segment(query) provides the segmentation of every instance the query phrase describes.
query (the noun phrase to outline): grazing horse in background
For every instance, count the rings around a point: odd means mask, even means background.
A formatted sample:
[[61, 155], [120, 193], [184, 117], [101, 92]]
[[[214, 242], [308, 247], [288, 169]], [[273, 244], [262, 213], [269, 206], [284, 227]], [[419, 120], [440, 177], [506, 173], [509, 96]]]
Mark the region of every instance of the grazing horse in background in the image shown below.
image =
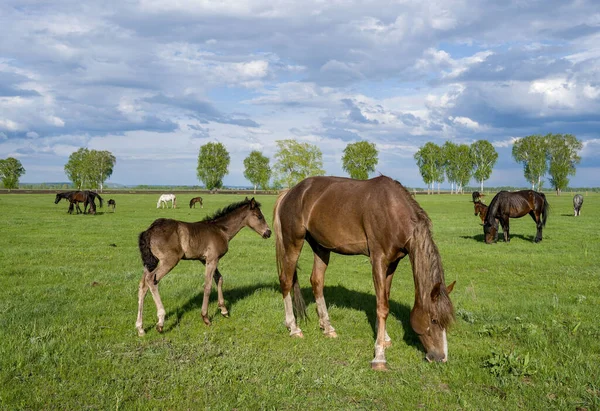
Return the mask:
[[479, 191], [474, 191], [472, 194], [472, 199], [474, 203], [478, 202], [482, 199], [480, 198], [485, 196], [485, 195], [478, 192]]
[[193, 205], [194, 209], [197, 202], [198, 203], [202, 206], [200, 207], [203, 208], [203, 201], [201, 197], [195, 197], [191, 199], [189, 204], [191, 209]]
[[171, 201], [172, 203], [172, 208], [176, 208], [176, 196], [173, 194], [162, 194], [159, 198], [157, 204], [157, 208], [168, 208], [168, 206], [167, 202]]
[[493, 198], [488, 207], [487, 215], [484, 224], [484, 228], [485, 242], [489, 244], [497, 240], [498, 234], [498, 222], [502, 225], [505, 243], [510, 241], [509, 232], [509, 218], [520, 218], [527, 214], [531, 216], [535, 222], [537, 227], [537, 232], [534, 241], [535, 243], [542, 241], [542, 230], [545, 225], [550, 207], [544, 194], [531, 190], [523, 190], [514, 192], [501, 191]]
[[192, 223], [163, 218], [155, 220], [150, 227], [139, 235], [139, 247], [144, 267], [143, 275], [139, 284], [138, 301], [138, 312], [136, 327], [140, 336], [145, 334], [142, 323], [144, 298], [149, 288], [156, 304], [158, 320], [157, 329], [161, 333], [164, 327], [165, 311], [158, 290], [158, 282], [175, 267], [180, 260], [199, 260], [206, 266], [205, 271], [204, 293], [201, 314], [205, 324], [210, 325], [208, 314], [208, 306], [213, 277], [217, 285], [218, 303], [222, 315], [228, 316], [222, 290], [223, 278], [217, 267], [220, 258], [227, 253], [230, 240], [244, 227], [249, 227], [264, 238], [270, 238], [271, 232], [260, 209], [260, 205], [253, 197], [250, 201], [247, 197], [244, 201], [232, 204], [201, 221]]
[[89, 214], [95, 214], [96, 210], [95, 199], [98, 198], [100, 207], [104, 206], [103, 205], [103, 200], [101, 196], [93, 191], [86, 190], [84, 191], [73, 191], [61, 193], [57, 193], [55, 203], [56, 205], [63, 198], [70, 202], [68, 213], [72, 214], [74, 207], [76, 208], [76, 213], [78, 214], [82, 213], [78, 203], [83, 203], [84, 207], [83, 214], [87, 213], [87, 207], [90, 206]]
[[487, 214], [488, 208], [489, 207], [480, 201], [476, 201], [478, 202], [474, 202], [474, 214], [475, 216], [479, 215], [481, 219], [481, 222], [484, 223]]
[[113, 212], [114, 212], [116, 207], [116, 203], [114, 199], [109, 199], [107, 203], [109, 208], [110, 207], [111, 207]]
[[580, 212], [583, 202], [584, 199], [582, 195], [578, 194], [576, 194], [573, 198], [574, 216], [579, 216], [580, 214]]
[[276, 259], [285, 311], [285, 322], [291, 336], [304, 337], [297, 324], [293, 309], [302, 318], [305, 314], [305, 305], [297, 278], [297, 264], [305, 239], [314, 253], [314, 263], [310, 279], [315, 299], [320, 328], [327, 337], [337, 337], [335, 330], [331, 325], [323, 293], [325, 271], [329, 263], [331, 252], [346, 255], [364, 255], [370, 258], [375, 289], [377, 318], [375, 356], [371, 363], [372, 369], [386, 369], [385, 349], [392, 344], [386, 329], [386, 321], [389, 311], [389, 300], [392, 278], [400, 260], [408, 255], [411, 262], [415, 287], [415, 302], [410, 314], [410, 324], [425, 348], [427, 360], [445, 362], [447, 358], [446, 330], [454, 318], [454, 310], [449, 295], [455, 283], [446, 288], [440, 254], [431, 234], [431, 222], [426, 213], [401, 184], [385, 176], [364, 180], [322, 176], [307, 178], [279, 196], [274, 207], [274, 229], [276, 240]]

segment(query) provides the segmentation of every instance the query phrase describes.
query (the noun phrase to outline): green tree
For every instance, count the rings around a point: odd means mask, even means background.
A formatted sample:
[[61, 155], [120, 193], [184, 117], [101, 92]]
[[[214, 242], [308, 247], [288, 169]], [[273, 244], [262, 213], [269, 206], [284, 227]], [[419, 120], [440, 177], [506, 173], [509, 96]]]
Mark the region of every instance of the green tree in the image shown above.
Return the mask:
[[457, 185], [458, 177], [458, 170], [454, 161], [455, 156], [458, 149], [458, 145], [450, 141], [446, 141], [442, 147], [443, 153], [444, 164], [443, 168], [447, 178], [451, 186], [451, 195], [454, 191], [455, 184], [456, 186], [456, 191], [458, 194], [458, 183]]
[[278, 182], [290, 188], [305, 178], [312, 176], [324, 175], [325, 171], [323, 170], [322, 153], [317, 146], [307, 143], [300, 143], [291, 139], [276, 141], [278, 149], [275, 155], [276, 163], [274, 168], [276, 173]]
[[560, 195], [561, 191], [567, 188], [569, 181], [568, 176], [576, 174], [576, 165], [580, 162], [581, 158], [577, 153], [582, 149], [583, 145], [574, 135], [568, 134], [549, 134], [545, 136], [548, 146], [548, 154], [550, 181], [551, 185], [556, 191], [557, 195]]
[[548, 168], [546, 158], [547, 160], [548, 147], [547, 142], [545, 137], [540, 135], [531, 135], [519, 139], [514, 144], [512, 150], [512, 156], [518, 163], [522, 163], [524, 168], [524, 175], [527, 181], [532, 184], [532, 189], [535, 189], [536, 183], [539, 191], [543, 183], [542, 178], [546, 173]]
[[19, 178], [26, 172], [19, 160], [12, 157], [8, 157], [8, 158], [0, 160], [0, 178], [4, 187], [8, 189], [17, 189], [19, 186]]
[[255, 193], [257, 188], [259, 185], [263, 190], [268, 188], [268, 184], [272, 173], [269, 163], [269, 159], [260, 152], [255, 150], [250, 153], [250, 154], [244, 161], [245, 170], [244, 173], [245, 178], [253, 184], [254, 188]]
[[464, 192], [464, 188], [469, 182], [473, 174], [474, 163], [469, 145], [464, 144], [457, 145], [457, 147], [451, 160], [455, 171], [457, 187], [455, 192]]
[[366, 141], [362, 141], [354, 143], [348, 144], [344, 150], [344, 154], [342, 158], [343, 169], [349, 174], [351, 178], [356, 179], [365, 180], [369, 178], [369, 173], [375, 171], [375, 167], [378, 162], [378, 152], [374, 144]]
[[91, 173], [89, 169], [90, 167], [88, 160], [90, 151], [86, 148], [81, 148], [70, 155], [67, 163], [64, 167], [65, 172], [70, 181], [73, 183], [74, 187], [80, 190], [88, 184], [87, 178]]
[[64, 168], [66, 175], [77, 189], [90, 188], [102, 190], [104, 182], [112, 175], [113, 169], [117, 159], [108, 151], [89, 150], [88, 148], [81, 148], [71, 154], [67, 163]]
[[116, 162], [116, 158], [108, 151], [101, 151], [91, 150], [88, 154], [88, 161], [90, 164], [88, 171], [91, 173], [88, 177], [91, 188], [99, 188], [102, 193], [104, 182], [112, 175], [114, 166]]
[[207, 189], [211, 190], [215, 188], [221, 188], [223, 185], [223, 177], [228, 174], [228, 169], [230, 162], [230, 157], [228, 152], [222, 143], [208, 143], [200, 147], [198, 159], [197, 174], [199, 180], [202, 181]]
[[492, 144], [486, 140], [479, 140], [470, 145], [471, 156], [474, 166], [473, 176], [480, 184], [480, 191], [483, 191], [483, 185], [484, 181], [490, 178], [494, 166], [498, 158], [498, 154]]
[[444, 171], [443, 167], [444, 161], [444, 154], [442, 148], [434, 143], [428, 141], [424, 146], [420, 148], [414, 156], [421, 175], [427, 186], [428, 194], [433, 192], [434, 183], [438, 181], [438, 193], [439, 191], [439, 182], [444, 182]]

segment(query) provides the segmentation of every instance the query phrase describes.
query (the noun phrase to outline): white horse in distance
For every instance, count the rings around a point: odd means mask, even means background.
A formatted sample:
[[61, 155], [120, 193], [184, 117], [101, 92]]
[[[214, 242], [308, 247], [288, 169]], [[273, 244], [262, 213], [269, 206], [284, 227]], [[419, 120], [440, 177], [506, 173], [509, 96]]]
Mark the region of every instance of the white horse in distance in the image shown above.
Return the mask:
[[157, 208], [161, 208], [161, 206], [164, 208], [168, 208], [168, 206], [167, 202], [171, 201], [172, 203], [172, 208], [176, 208], [176, 196], [173, 194], [162, 194], [159, 198], [157, 204]]

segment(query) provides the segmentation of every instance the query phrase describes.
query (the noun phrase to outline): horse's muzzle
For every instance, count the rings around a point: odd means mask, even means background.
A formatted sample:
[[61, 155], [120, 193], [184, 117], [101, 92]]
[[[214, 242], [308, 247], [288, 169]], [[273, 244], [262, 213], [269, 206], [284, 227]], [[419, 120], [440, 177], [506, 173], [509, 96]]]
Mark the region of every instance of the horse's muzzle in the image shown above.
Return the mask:
[[270, 238], [271, 234], [271, 230], [269, 229], [267, 229], [262, 235], [263, 238], [265, 239]]

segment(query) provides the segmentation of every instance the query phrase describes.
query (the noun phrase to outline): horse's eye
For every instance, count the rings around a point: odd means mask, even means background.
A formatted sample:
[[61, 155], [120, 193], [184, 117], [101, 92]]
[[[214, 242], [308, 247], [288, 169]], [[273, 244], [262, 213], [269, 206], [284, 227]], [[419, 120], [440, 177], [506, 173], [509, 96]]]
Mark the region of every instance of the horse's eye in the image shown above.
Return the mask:
[[257, 216], [259, 220], [263, 220], [263, 216], [261, 215], [259, 215]]
[[435, 319], [433, 319], [431, 320], [432, 324], [436, 324], [439, 322]]

